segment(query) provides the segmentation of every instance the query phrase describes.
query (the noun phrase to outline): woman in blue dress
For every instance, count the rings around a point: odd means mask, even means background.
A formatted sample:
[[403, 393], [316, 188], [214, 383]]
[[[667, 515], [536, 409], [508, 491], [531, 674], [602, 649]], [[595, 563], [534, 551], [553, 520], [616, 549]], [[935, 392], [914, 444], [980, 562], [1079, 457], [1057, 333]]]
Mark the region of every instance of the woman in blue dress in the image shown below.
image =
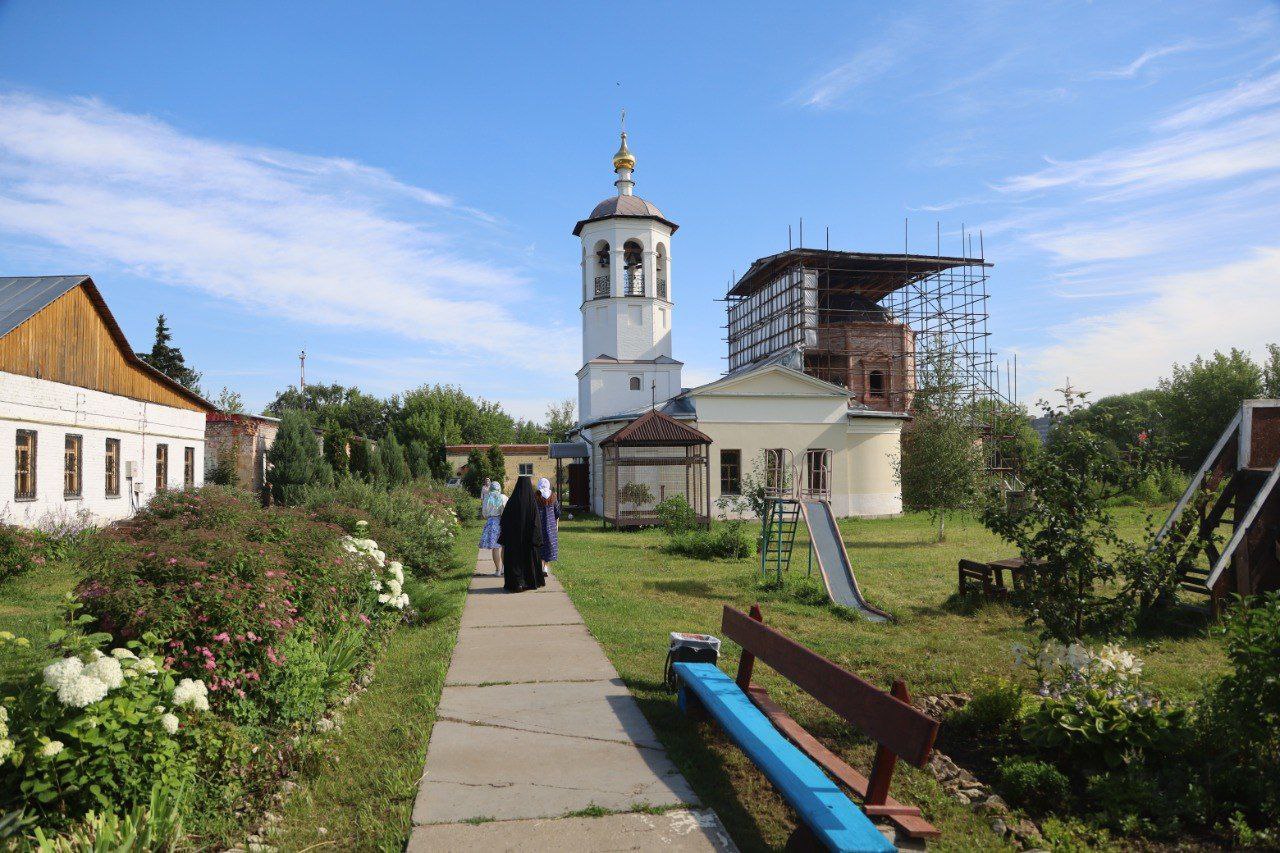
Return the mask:
[[541, 556], [544, 574], [549, 574], [550, 564], [558, 559], [558, 521], [561, 516], [561, 509], [557, 497], [553, 495], [548, 478], [540, 478], [538, 485], [537, 503], [540, 523], [543, 533], [543, 543], [541, 547]]
[[501, 482], [494, 481], [489, 484], [487, 492], [482, 495], [481, 514], [485, 521], [479, 545], [480, 549], [489, 549], [495, 568], [495, 575], [502, 575], [502, 547], [499, 541], [500, 531], [500, 519], [507, 500], [506, 496], [501, 493]]

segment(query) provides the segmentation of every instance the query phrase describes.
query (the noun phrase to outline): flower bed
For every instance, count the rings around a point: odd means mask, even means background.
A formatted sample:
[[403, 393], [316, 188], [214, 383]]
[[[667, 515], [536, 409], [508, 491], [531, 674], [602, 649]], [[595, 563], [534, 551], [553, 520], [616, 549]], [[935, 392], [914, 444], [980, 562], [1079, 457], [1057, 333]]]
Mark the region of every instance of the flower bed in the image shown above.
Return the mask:
[[[332, 507], [332, 516], [351, 520], [345, 528], [300, 509], [262, 510], [248, 495], [212, 487], [159, 495], [132, 523], [96, 535], [93, 564], [69, 609], [74, 630], [56, 632], [49, 641], [60, 653], [18, 696], [3, 700], [4, 731], [0, 733], [0, 837], [37, 822], [45, 831], [102, 824], [101, 815], [123, 815], [150, 802], [155, 788], [186, 789], [195, 829], [225, 822], [226, 813], [262, 797], [280, 774], [296, 764], [304, 735], [380, 651], [390, 630], [412, 611], [401, 562], [391, 559], [368, 532], [371, 525], [350, 508]], [[454, 534], [452, 515], [427, 510], [437, 520], [436, 535]], [[22, 810], [6, 823], [3, 812]]]

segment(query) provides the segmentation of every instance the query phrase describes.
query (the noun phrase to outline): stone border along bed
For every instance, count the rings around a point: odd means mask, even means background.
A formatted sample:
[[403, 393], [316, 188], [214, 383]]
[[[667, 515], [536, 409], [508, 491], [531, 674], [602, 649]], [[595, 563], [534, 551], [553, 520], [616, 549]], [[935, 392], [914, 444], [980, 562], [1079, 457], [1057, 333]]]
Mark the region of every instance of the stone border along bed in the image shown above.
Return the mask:
[[[935, 749], [926, 768], [937, 780], [949, 796], [989, 819], [989, 825], [993, 832], [1011, 842], [1019, 844], [1026, 850], [1042, 850], [1045, 842], [1037, 825], [1029, 819], [1014, 815], [1006, 802], [969, 771], [955, 763], [950, 757]], [[951, 693], [919, 698], [912, 703], [936, 719], [944, 720], [946, 716], [965, 706], [972, 699], [968, 694]]]

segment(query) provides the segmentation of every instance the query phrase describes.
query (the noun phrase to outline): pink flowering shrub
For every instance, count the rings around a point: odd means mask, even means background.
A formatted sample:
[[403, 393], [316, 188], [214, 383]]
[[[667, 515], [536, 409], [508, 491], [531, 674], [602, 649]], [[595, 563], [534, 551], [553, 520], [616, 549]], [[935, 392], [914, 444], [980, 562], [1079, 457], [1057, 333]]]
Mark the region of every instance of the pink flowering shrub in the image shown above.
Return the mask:
[[368, 566], [359, 556], [340, 547], [343, 531], [302, 510], [286, 508], [263, 510], [250, 495], [218, 487], [160, 494], [129, 524], [104, 535], [95, 565], [77, 591], [88, 612], [97, 617], [97, 627], [123, 642], [149, 632], [164, 638], [164, 664], [179, 674], [206, 682], [213, 710], [238, 722], [260, 725], [293, 722], [294, 713], [282, 713], [279, 698], [269, 687], [291, 663], [285, 649], [299, 641], [322, 644], [347, 625], [370, 619], [374, 630], [385, 629], [397, 616], [378, 606]]
[[42, 539], [37, 532], [15, 526], [0, 524], [0, 583], [26, 573], [45, 562]]

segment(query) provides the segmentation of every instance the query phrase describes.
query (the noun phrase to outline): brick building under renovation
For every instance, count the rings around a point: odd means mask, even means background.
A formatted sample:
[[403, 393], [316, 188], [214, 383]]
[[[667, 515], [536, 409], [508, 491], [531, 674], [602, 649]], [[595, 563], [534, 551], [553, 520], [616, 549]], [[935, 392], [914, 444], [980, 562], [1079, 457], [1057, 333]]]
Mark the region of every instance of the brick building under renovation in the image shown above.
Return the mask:
[[728, 368], [731, 373], [765, 361], [787, 350], [801, 350], [805, 373], [848, 389], [852, 405], [878, 411], [907, 412], [920, 379], [917, 353], [932, 346], [953, 355], [955, 378], [961, 394], [973, 400], [996, 395], [999, 381], [987, 342], [986, 287], [988, 263], [983, 258], [869, 253], [799, 248], [758, 259], [728, 289]]

